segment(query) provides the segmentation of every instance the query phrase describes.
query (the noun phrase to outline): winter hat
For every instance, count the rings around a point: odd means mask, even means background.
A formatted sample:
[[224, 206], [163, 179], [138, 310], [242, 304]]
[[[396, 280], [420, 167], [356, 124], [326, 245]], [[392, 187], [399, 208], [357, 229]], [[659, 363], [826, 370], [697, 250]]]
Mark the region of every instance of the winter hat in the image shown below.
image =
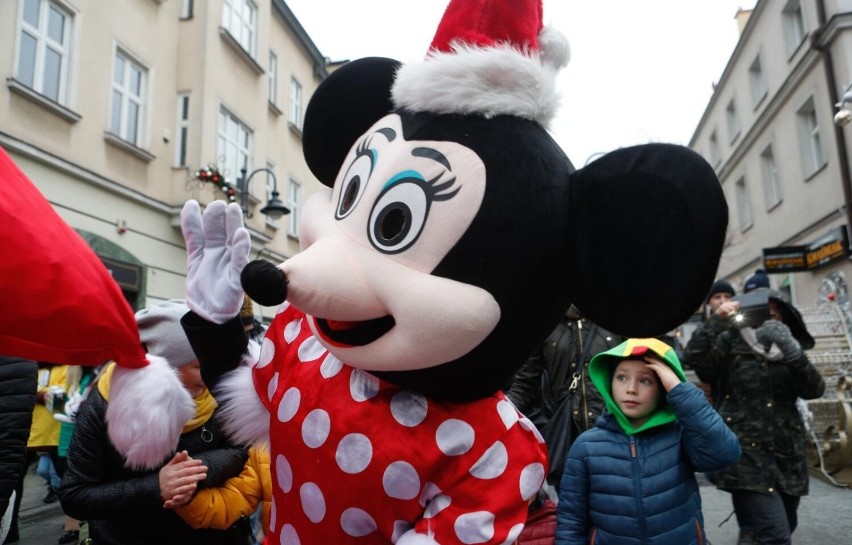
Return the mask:
[[183, 299], [173, 299], [135, 313], [141, 340], [150, 354], [164, 358], [172, 367], [179, 368], [195, 361], [197, 358], [191, 346], [181, 325], [180, 320], [190, 310]]
[[392, 90], [392, 98], [396, 107], [411, 111], [444, 114], [478, 114], [488, 117], [511, 115], [533, 120], [546, 127], [558, 109], [559, 97], [556, 91], [557, 71], [567, 64], [570, 55], [567, 40], [559, 31], [542, 27], [542, 0], [452, 0], [446, 9], [424, 62], [404, 64], [398, 71]]
[[764, 269], [757, 269], [753, 275], [746, 280], [744, 287], [744, 293], [748, 293], [758, 288], [769, 288], [770, 286], [768, 275]]
[[710, 298], [714, 295], [718, 293], [727, 293], [733, 296], [737, 295], [733, 287], [730, 283], [721, 279], [714, 282], [712, 286], [705, 299], [705, 303], [709, 302]]

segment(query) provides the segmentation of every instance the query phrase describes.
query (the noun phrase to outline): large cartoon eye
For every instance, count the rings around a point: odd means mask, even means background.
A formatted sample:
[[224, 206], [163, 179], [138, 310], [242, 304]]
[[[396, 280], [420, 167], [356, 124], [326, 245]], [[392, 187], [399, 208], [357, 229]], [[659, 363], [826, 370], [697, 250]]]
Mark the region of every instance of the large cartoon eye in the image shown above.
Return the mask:
[[340, 219], [344, 218], [354, 209], [365, 189], [372, 170], [372, 159], [371, 154], [367, 153], [358, 156], [348, 169], [342, 183], [338, 205], [335, 215], [336, 219]]
[[369, 219], [368, 232], [371, 244], [381, 252], [392, 254], [402, 252], [415, 242], [423, 228], [428, 214], [430, 201], [424, 190], [423, 181], [418, 178], [411, 181], [401, 181], [384, 190], [374, 205]]

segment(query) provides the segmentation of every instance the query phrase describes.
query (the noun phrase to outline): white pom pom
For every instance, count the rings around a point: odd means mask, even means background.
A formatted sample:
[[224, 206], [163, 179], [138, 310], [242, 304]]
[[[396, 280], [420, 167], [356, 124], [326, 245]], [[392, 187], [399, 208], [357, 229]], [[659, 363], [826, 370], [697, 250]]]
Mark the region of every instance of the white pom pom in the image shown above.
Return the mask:
[[540, 52], [540, 57], [544, 63], [549, 65], [558, 70], [566, 66], [570, 58], [570, 48], [566, 37], [559, 31], [549, 26], [543, 28], [538, 37]]
[[118, 452], [126, 457], [125, 466], [135, 469], [150, 469], [158, 467], [175, 450], [184, 425], [195, 413], [195, 404], [187, 390], [183, 387], [176, 373], [164, 359], [148, 354], [149, 365], [139, 369], [128, 369], [117, 366], [112, 374], [106, 418], [109, 437]]

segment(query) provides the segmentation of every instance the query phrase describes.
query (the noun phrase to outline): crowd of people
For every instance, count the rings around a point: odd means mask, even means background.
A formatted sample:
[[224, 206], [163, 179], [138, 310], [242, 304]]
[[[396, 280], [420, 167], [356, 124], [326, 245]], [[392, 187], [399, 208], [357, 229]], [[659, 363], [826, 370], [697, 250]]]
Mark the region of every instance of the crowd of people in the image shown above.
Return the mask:
[[[741, 310], [734, 287], [723, 279], [714, 283], [706, 298], [704, 319], [681, 352], [659, 339], [625, 339], [592, 323], [573, 306], [505, 388], [505, 396], [535, 423], [548, 443], [551, 467], [541, 491], [530, 503], [529, 524], [517, 543], [583, 544], [588, 543], [707, 543], [696, 472], [703, 472], [721, 490], [729, 492], [740, 529], [739, 545], [791, 543], [799, 502], [809, 489], [802, 419], [796, 407], [796, 398], [813, 399], [824, 394], [824, 382], [804, 352], [815, 345], [798, 311], [781, 292], [770, 289], [767, 276], [761, 270], [744, 285], [744, 292], [765, 296], [768, 320], [743, 326], [735, 318]], [[155, 470], [128, 469], [105, 433], [113, 362], [85, 368], [5, 358], [0, 370], [3, 401], [17, 410], [3, 412], [5, 444], [26, 439], [27, 459], [0, 467], [7, 535], [4, 544], [19, 540], [17, 520], [25, 471], [12, 471], [34, 462], [45, 485], [44, 503], [59, 500], [67, 521], [57, 543], [132, 544], [259, 544], [271, 518], [272, 472], [268, 447], [232, 444], [217, 422], [218, 404], [204, 382], [198, 360], [180, 320], [190, 311], [184, 300], [168, 300], [136, 313], [139, 335], [148, 353], [166, 358], [197, 405], [194, 417], [185, 424], [175, 454]], [[249, 338], [257, 340], [264, 331], [246, 298], [239, 317]], [[684, 368], [692, 369], [709, 391], [705, 393], [685, 377]], [[256, 359], [257, 343], [250, 343]]]

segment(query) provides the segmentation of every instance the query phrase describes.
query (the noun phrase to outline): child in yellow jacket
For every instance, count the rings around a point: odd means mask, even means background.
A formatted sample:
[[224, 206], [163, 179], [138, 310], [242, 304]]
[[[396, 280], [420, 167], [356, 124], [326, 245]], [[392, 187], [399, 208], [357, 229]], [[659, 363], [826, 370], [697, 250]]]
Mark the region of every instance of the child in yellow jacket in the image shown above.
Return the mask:
[[249, 451], [249, 457], [241, 474], [225, 481], [222, 486], [200, 490], [190, 503], [175, 508], [176, 513], [183, 518], [186, 523], [195, 528], [227, 529], [244, 517], [250, 517], [261, 503], [261, 516], [263, 531], [267, 534], [269, 527], [269, 520], [272, 497], [272, 486], [270, 468], [270, 455], [267, 445], [252, 447]]

